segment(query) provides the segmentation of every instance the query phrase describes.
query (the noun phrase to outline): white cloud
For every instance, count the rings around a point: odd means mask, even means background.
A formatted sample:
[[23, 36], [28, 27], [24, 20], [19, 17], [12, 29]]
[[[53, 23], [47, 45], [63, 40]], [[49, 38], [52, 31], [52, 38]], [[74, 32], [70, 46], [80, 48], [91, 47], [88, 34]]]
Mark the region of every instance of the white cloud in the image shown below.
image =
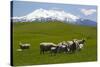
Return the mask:
[[87, 15], [91, 15], [97, 11], [94, 9], [81, 9], [81, 11], [84, 15], [89, 16]]

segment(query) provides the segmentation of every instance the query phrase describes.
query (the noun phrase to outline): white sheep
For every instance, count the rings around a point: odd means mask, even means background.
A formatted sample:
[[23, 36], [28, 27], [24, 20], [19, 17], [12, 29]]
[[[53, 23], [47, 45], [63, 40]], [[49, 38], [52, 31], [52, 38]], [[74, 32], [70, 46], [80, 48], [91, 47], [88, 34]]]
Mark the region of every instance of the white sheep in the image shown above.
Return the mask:
[[20, 49], [24, 50], [22, 49], [29, 49], [31, 45], [27, 43], [20, 43], [22, 42], [19, 43]]
[[56, 47], [57, 45], [51, 42], [43, 42], [41, 43], [40, 44], [40, 54], [43, 54], [48, 51], [52, 51], [51, 50], [52, 47]]
[[80, 50], [84, 47], [85, 40], [84, 39], [80, 40], [76, 39], [76, 41], [74, 38], [74, 41], [76, 44], [77, 49]]

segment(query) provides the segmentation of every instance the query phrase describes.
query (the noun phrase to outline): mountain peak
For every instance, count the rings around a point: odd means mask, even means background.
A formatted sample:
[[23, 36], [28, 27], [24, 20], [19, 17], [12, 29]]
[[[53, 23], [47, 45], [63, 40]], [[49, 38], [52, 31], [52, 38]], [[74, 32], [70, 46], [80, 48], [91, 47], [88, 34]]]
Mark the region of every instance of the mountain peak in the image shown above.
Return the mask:
[[58, 10], [50, 9], [46, 10], [48, 9], [38, 8], [40, 9], [37, 9], [30, 13], [24, 16], [18, 17], [13, 17], [11, 18], [15, 21], [13, 22], [19, 22], [17, 21], [24, 22], [30, 21], [28, 22], [37, 21], [54, 21], [52, 20], [62, 21], [72, 23], [76, 24], [74, 23], [85, 25], [93, 25], [94, 24], [95, 26], [95, 23], [89, 20], [86, 20], [74, 15], [70, 13], [68, 13], [63, 10]]
[[71, 19], [71, 21], [75, 21], [75, 20], [80, 18], [70, 13], [68, 13], [62, 10], [63, 11], [55, 10], [50, 9], [52, 10], [49, 9], [49, 10], [41, 8], [37, 9], [27, 15], [26, 16], [27, 19], [32, 19], [39, 18], [43, 17], [41, 18], [49, 18], [54, 19], [55, 18], [57, 20], [65, 21], [67, 17], [68, 18], [70, 22]]

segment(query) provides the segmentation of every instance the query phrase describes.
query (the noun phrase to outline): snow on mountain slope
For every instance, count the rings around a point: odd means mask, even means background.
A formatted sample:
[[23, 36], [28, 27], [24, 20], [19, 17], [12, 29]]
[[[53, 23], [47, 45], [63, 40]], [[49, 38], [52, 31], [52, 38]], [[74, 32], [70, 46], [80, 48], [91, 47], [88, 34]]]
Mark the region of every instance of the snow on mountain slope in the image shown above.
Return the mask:
[[48, 18], [52, 20], [65, 21], [75, 21], [80, 18], [70, 13], [68, 13], [62, 10], [52, 10], [54, 9], [50, 10], [46, 10], [41, 8], [39, 9], [37, 9], [30, 13], [24, 16], [20, 17], [13, 17], [13, 19], [16, 19], [20, 21], [34, 21], [38, 19], [38, 20], [45, 19], [46, 20]]
[[95, 26], [97, 25], [97, 23], [88, 19], [83, 19], [74, 15], [70, 13], [68, 13], [62, 10], [53, 10], [55, 9], [48, 10], [40, 8], [41, 9], [37, 9], [30, 13], [24, 16], [18, 17], [12, 17], [14, 23], [15, 22], [26, 22], [39, 21], [55, 21], [55, 20], [59, 21], [63, 21], [69, 23], [67, 22], [74, 24], [86, 25]]

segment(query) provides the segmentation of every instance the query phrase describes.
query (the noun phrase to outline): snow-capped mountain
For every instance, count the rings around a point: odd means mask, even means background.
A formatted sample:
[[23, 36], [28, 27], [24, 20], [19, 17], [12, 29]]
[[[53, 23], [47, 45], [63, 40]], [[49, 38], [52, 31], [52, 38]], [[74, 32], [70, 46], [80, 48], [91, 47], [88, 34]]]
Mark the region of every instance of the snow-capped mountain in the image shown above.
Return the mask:
[[95, 26], [98, 24], [95, 22], [87, 19], [83, 19], [70, 13], [68, 13], [62, 10], [53, 10], [55, 9], [48, 10], [40, 8], [41, 9], [37, 9], [30, 13], [24, 16], [18, 17], [12, 17], [14, 23], [15, 22], [26, 22], [39, 21], [56, 21], [54, 20], [59, 21], [63, 21], [63, 22], [76, 24], [85, 25]]
[[24, 21], [22, 22], [29, 21], [37, 21], [35, 20], [42, 21], [52, 20], [65, 21], [77, 21], [75, 20], [80, 18], [70, 13], [68, 13], [62, 10], [52, 10], [54, 9], [50, 10], [46, 10], [41, 8], [39, 9], [37, 9], [30, 13], [24, 16], [20, 17], [15, 17], [11, 18], [16, 22], [17, 21]]

